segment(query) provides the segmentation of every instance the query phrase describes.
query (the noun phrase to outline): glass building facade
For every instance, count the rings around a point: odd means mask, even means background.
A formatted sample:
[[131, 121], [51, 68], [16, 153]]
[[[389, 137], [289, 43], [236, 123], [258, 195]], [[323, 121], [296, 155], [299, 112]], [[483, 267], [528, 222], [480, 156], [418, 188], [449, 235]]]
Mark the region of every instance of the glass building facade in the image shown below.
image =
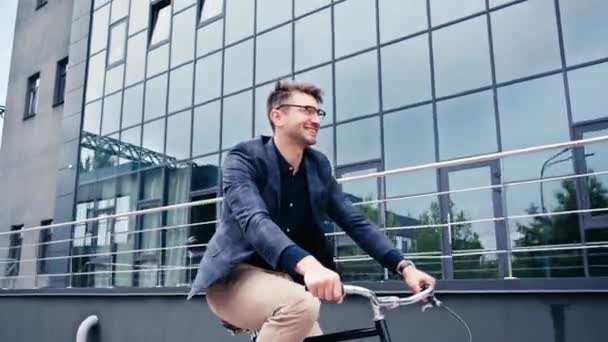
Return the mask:
[[[316, 147], [330, 158], [337, 178], [598, 136], [608, 135], [608, 3], [598, 0], [406, 0], [96, 0], [92, 17], [75, 220], [220, 197], [222, 156], [237, 142], [271, 132], [265, 110], [266, 98], [276, 79], [310, 80], [325, 90], [325, 117]], [[608, 261], [602, 249], [580, 248], [554, 251], [551, 246], [592, 244], [608, 240], [608, 189], [608, 145], [597, 144], [574, 149], [559, 149], [446, 168], [425, 170], [343, 183], [343, 189], [383, 229], [403, 252], [415, 258], [417, 265], [441, 279], [471, 279], [596, 277], [608, 275]], [[73, 286], [118, 287], [186, 286], [195, 273], [182, 267], [196, 266], [204, 247], [181, 248], [204, 243], [211, 237], [221, 205], [216, 204], [119, 219], [109, 219], [74, 227], [72, 253]], [[327, 237], [334, 245], [340, 271], [347, 280], [379, 280], [393, 277], [374, 262], [358, 257], [365, 254], [346, 237], [338, 234]], [[340, 231], [328, 222], [327, 232]], [[590, 177], [567, 177], [596, 172]]]

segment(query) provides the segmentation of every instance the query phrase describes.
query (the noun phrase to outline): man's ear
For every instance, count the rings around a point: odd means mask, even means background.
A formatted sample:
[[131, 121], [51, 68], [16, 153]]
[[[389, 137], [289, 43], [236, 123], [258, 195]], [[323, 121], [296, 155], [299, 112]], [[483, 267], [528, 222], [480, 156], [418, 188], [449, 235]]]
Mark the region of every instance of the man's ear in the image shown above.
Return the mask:
[[282, 117], [282, 115], [279, 110], [273, 109], [270, 113], [270, 118], [274, 125], [276, 127], [281, 125]]

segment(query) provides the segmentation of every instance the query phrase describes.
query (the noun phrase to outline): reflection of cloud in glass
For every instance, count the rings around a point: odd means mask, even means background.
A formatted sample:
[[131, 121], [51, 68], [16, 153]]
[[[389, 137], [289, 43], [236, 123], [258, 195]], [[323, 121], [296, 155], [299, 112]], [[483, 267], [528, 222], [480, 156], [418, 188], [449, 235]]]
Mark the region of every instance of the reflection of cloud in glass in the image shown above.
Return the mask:
[[431, 85], [429, 55], [428, 39], [428, 35], [424, 34], [383, 48], [381, 52], [382, 60], [382, 79], [383, 105], [384, 109], [394, 108], [399, 106], [427, 100], [431, 99]]
[[576, 0], [574, 1], [560, 1], [560, 7], [567, 64], [571, 65], [596, 59], [603, 58], [608, 56], [608, 44], [606, 44], [606, 37], [608, 37], [608, 20], [605, 19], [608, 12], [608, 2], [603, 0]]
[[[385, 168], [388, 170], [403, 167], [435, 162], [435, 149], [432, 106], [428, 105], [384, 115], [384, 128]], [[410, 173], [402, 173], [386, 177], [387, 191], [387, 196], [393, 196], [436, 191], [436, 169], [431, 169]]]
[[[503, 151], [545, 144], [569, 141], [568, 121], [566, 112], [563, 79], [561, 75], [556, 75], [516, 84], [498, 89], [498, 99]], [[538, 154], [508, 158], [503, 161], [505, 171], [503, 175], [507, 179], [538, 178], [541, 166], [544, 161], [543, 156], [552, 153], [540, 153]], [[519, 177], [514, 177], [515, 173]]]
[[430, 0], [432, 25], [435, 26], [454, 20], [485, 10], [485, 0], [470, 0], [464, 1], [442, 0]]
[[379, 9], [380, 31], [380, 39], [382, 43], [423, 30], [427, 28], [427, 0], [410, 0], [406, 1], [400, 0], [383, 0], [378, 2]]
[[375, 50], [367, 53], [336, 63], [336, 99], [337, 121], [344, 120], [366, 114], [374, 113], [378, 112], [379, 108], [377, 54]]
[[481, 16], [434, 31], [433, 36], [433, 42], [436, 88], [439, 97], [484, 86], [491, 85], [489, 46], [486, 17]]
[[439, 150], [441, 159], [452, 159], [493, 152], [497, 152], [497, 144], [495, 118], [492, 92], [486, 91], [444, 101], [437, 103], [437, 115], [439, 138]]
[[[337, 126], [337, 152], [338, 166], [341, 165], [364, 161], [380, 158], [380, 148], [379, 117], [375, 117], [367, 119], [361, 120]], [[360, 137], [366, 137], [364, 140]]]
[[371, 0], [352, 0], [339, 3], [335, 5], [334, 10], [335, 49], [336, 57], [340, 57], [369, 47], [375, 45], [376, 41], [376, 10], [375, 1]]
[[256, 44], [256, 83], [261, 83], [271, 79], [289, 74], [291, 71], [292, 50], [291, 46], [292, 42], [292, 25], [288, 24], [257, 37]]
[[554, 4], [554, 0], [532, 0], [504, 8], [491, 14], [493, 40], [497, 81], [501, 82], [559, 68], [561, 64]]
[[598, 64], [568, 72], [568, 81], [571, 100], [573, 121], [577, 122], [595, 119], [608, 116], [608, 97], [605, 92], [608, 87], [608, 63]]

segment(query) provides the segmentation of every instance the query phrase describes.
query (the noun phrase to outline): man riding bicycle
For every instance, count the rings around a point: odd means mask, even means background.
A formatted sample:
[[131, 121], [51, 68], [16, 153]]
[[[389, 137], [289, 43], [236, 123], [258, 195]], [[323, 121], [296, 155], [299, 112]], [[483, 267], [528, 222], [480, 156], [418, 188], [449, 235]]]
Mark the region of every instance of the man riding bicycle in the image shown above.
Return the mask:
[[219, 226], [209, 243], [188, 298], [204, 289], [210, 309], [222, 320], [244, 329], [259, 331], [257, 342], [302, 341], [305, 337], [322, 334], [318, 321], [320, 300], [340, 303], [342, 299], [342, 283], [334, 267], [332, 251], [321, 229], [321, 223], [327, 216], [340, 226], [363, 250], [389, 270], [401, 275], [409, 288], [416, 293], [426, 286], [433, 286], [436, 279], [419, 270], [398, 251], [384, 233], [361, 213], [344, 195], [332, 174], [332, 168], [326, 156], [310, 147], [316, 143], [321, 119], [326, 114], [320, 107], [323, 101], [321, 89], [309, 83], [295, 82], [278, 82], [267, 98], [267, 112], [274, 137], [262, 137], [238, 144], [227, 155], [223, 164], [224, 203]]

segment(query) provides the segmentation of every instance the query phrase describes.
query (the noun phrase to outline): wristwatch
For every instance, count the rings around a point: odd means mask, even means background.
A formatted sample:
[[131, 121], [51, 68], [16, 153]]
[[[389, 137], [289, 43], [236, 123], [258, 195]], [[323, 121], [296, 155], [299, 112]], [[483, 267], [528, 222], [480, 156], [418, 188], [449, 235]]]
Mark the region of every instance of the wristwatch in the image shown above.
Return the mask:
[[403, 271], [404, 271], [406, 267], [411, 266], [415, 267], [415, 264], [411, 261], [406, 259], [402, 259], [404, 260], [400, 261], [397, 267], [397, 273], [403, 276]]

